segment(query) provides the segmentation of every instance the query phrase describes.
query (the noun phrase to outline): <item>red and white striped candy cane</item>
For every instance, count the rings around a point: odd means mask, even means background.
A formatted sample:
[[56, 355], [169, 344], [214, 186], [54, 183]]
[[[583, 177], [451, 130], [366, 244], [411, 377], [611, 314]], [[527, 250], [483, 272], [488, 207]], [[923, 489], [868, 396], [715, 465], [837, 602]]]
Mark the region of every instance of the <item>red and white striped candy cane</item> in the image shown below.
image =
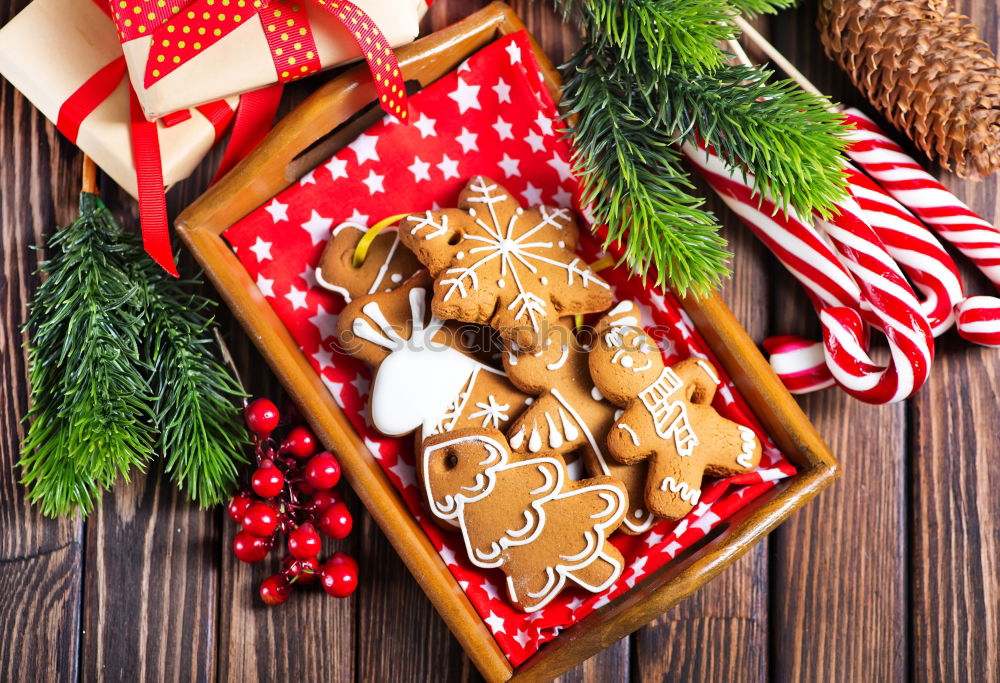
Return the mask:
[[794, 394], [807, 394], [836, 385], [835, 381], [827, 365], [823, 343], [812, 341], [796, 335], [780, 335], [766, 338], [762, 344], [768, 353], [770, 365], [789, 391]]
[[889, 254], [903, 269], [923, 297], [921, 309], [931, 328], [933, 336], [940, 336], [955, 323], [954, 309], [964, 298], [961, 280], [955, 263], [930, 231], [908, 211], [865, 175], [850, 166], [847, 171], [850, 191], [860, 207], [864, 218], [884, 244]]
[[959, 332], [965, 339], [984, 346], [993, 347], [1000, 347], [1000, 299], [992, 296], [970, 296], [956, 306]]

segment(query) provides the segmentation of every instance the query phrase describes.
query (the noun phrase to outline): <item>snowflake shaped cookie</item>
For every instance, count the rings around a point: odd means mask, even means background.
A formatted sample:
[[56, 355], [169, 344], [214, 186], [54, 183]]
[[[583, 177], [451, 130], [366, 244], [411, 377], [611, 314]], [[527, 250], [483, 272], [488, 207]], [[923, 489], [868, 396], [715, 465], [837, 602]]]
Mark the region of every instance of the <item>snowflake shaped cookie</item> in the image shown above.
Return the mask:
[[604, 311], [612, 304], [612, 290], [575, 252], [579, 232], [570, 210], [541, 206], [523, 209], [507, 190], [491, 179], [481, 176], [472, 178], [460, 195], [458, 208], [407, 216], [399, 225], [400, 238], [435, 277], [432, 306], [435, 317], [492, 325], [505, 338], [532, 352], [542, 347], [548, 328], [558, 323], [559, 316]]

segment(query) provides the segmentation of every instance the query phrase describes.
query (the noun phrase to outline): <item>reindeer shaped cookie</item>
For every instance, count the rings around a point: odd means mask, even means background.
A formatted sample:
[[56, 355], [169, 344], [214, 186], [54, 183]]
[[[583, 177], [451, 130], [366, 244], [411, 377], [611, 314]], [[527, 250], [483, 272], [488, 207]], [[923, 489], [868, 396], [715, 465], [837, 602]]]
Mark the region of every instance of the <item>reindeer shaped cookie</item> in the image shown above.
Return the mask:
[[614, 423], [618, 408], [606, 400], [597, 392], [591, 379], [588, 363], [589, 349], [582, 347], [573, 330], [574, 318], [564, 318], [552, 328], [544, 348], [534, 353], [517, 351], [510, 343], [502, 361], [512, 383], [520, 389], [537, 397], [524, 413], [507, 429], [510, 446], [518, 455], [565, 455], [574, 452], [580, 453], [591, 476], [612, 476], [622, 481], [629, 495], [629, 511], [620, 530], [632, 534], [641, 533], [649, 529], [657, 520], [646, 508], [644, 500], [647, 468], [645, 461], [625, 466], [606, 454], [607, 435]]
[[396, 230], [387, 230], [378, 234], [369, 245], [364, 261], [359, 268], [353, 265], [354, 254], [360, 240], [365, 233], [365, 228], [351, 223], [344, 223], [334, 229], [323, 252], [315, 274], [317, 283], [323, 287], [342, 295], [347, 302], [359, 296], [395, 289], [420, 269], [421, 265], [412, 253], [400, 244], [399, 235]]
[[504, 373], [477, 360], [461, 350], [461, 331], [429, 315], [428, 304], [431, 280], [425, 271], [421, 271], [396, 290], [358, 297], [342, 310], [338, 320], [339, 344], [346, 352], [376, 367], [369, 408], [372, 425], [385, 435], [400, 436], [422, 428], [424, 436], [465, 426], [503, 428], [524, 409], [528, 397], [513, 386]]
[[499, 568], [506, 574], [508, 594], [514, 605], [529, 613], [545, 607], [564, 587], [568, 580], [594, 593], [608, 589], [620, 575], [623, 567], [623, 556], [606, 540], [626, 516], [627, 495], [621, 482], [606, 476], [579, 482], [570, 481], [561, 458], [513, 456], [503, 435], [496, 430], [463, 429], [425, 439], [418, 467], [428, 506], [435, 518], [459, 525], [470, 561], [481, 568]]
[[522, 348], [536, 351], [543, 344], [548, 325], [556, 324], [561, 315], [603, 311], [612, 304], [611, 288], [574, 253], [579, 238], [576, 224], [570, 210], [542, 206], [523, 209], [506, 189], [484, 176], [473, 177], [460, 195], [458, 208], [408, 216], [399, 224], [400, 239], [435, 276], [433, 310], [438, 318], [491, 324], [504, 338], [515, 342]]
[[761, 445], [753, 430], [722, 417], [711, 405], [719, 380], [713, 367], [705, 360], [692, 358], [666, 368], [659, 350], [642, 328], [637, 307], [630, 302], [622, 302], [599, 322], [589, 364], [594, 384], [607, 399], [625, 409], [608, 434], [607, 447], [614, 458], [626, 464], [648, 460], [649, 466], [644, 498], [648, 509], [658, 516], [677, 520], [688, 513], [700, 500], [703, 475], [723, 477], [753, 470], [761, 459]]

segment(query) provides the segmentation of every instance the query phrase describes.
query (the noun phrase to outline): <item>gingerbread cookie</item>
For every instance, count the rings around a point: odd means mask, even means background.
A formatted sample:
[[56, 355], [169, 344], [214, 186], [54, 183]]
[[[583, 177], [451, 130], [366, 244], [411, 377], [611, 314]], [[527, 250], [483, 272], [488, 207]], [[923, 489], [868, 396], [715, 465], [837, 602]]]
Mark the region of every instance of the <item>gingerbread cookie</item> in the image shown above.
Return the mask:
[[613, 457], [626, 464], [648, 460], [649, 466], [644, 498], [649, 510], [661, 518], [678, 519], [687, 514], [700, 499], [703, 475], [725, 477], [753, 470], [760, 461], [762, 447], [753, 430], [722, 417], [711, 405], [719, 380], [714, 367], [704, 359], [691, 358], [666, 368], [659, 350], [642, 328], [637, 309], [631, 302], [622, 302], [600, 321], [595, 331], [597, 336], [588, 361], [592, 378], [599, 391], [612, 402], [625, 409], [608, 434], [608, 448]]
[[317, 283], [323, 287], [342, 295], [348, 302], [359, 296], [394, 289], [422, 268], [413, 253], [400, 244], [398, 230], [386, 230], [376, 235], [368, 248], [364, 261], [360, 267], [354, 267], [353, 260], [356, 248], [366, 229], [353, 223], [344, 223], [335, 228], [322, 254], [315, 275]]
[[570, 481], [561, 458], [512, 455], [502, 434], [494, 430], [467, 429], [430, 437], [424, 443], [417, 467], [429, 509], [436, 518], [460, 526], [470, 562], [481, 568], [500, 568], [507, 576], [508, 595], [515, 606], [527, 612], [535, 612], [550, 602], [564, 587], [568, 580], [594, 593], [608, 589], [622, 573], [623, 557], [607, 540], [625, 516], [628, 503], [624, 485], [610, 477], [599, 477], [579, 482]]
[[588, 362], [589, 350], [581, 346], [575, 335], [573, 318], [563, 318], [553, 327], [544, 347], [535, 353], [521, 352], [512, 344], [504, 356], [504, 367], [512, 383], [520, 389], [538, 397], [507, 430], [510, 446], [519, 455], [541, 454], [566, 456], [573, 452], [579, 452], [589, 473], [594, 476], [612, 476], [622, 481], [629, 495], [629, 508], [621, 530], [631, 534], [642, 533], [653, 525], [657, 519], [645, 508], [644, 495], [648, 465], [644, 462], [628, 465], [621, 464], [607, 455], [606, 443], [608, 432], [614, 424], [618, 408], [606, 400], [597, 392], [591, 379]]
[[561, 315], [603, 311], [612, 304], [611, 288], [574, 253], [579, 233], [571, 211], [543, 206], [523, 209], [505, 188], [487, 178], [478, 176], [471, 179], [459, 197], [459, 208], [408, 216], [399, 225], [401, 240], [430, 271], [434, 278], [433, 312], [439, 318], [491, 324], [503, 337], [530, 351], [538, 350], [546, 337], [547, 326], [556, 324]]
[[429, 314], [430, 276], [422, 270], [396, 290], [359, 297], [345, 307], [338, 319], [338, 342], [345, 352], [376, 367], [372, 384], [369, 410], [372, 426], [388, 436], [400, 436], [422, 428], [425, 436], [465, 426], [503, 428], [520, 414], [529, 398], [511, 384], [503, 371], [486, 365], [461, 350], [460, 333]]

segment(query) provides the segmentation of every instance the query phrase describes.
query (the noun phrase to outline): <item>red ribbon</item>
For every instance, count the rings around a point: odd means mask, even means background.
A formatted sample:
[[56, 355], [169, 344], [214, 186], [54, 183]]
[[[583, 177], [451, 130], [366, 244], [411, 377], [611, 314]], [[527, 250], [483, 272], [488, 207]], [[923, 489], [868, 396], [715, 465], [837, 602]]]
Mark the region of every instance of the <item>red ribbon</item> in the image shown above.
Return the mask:
[[144, 37], [151, 39], [143, 86], [149, 87], [217, 42], [241, 25], [257, 17], [267, 40], [279, 83], [294, 80], [319, 70], [321, 66], [302, 2], [312, 2], [336, 18], [347, 30], [363, 55], [371, 72], [380, 104], [385, 111], [405, 122], [407, 117], [407, 101], [404, 84], [395, 55], [383, 33], [366, 13], [348, 0], [160, 0], [156, 2], [145, 0], [111, 0], [110, 6], [122, 42]]
[[124, 57], [118, 57], [100, 69], [69, 97], [59, 109], [56, 126], [72, 143], [76, 143], [80, 125], [84, 119], [92, 113], [118, 86], [125, 74], [126, 68]]
[[155, 122], [147, 121], [136, 96], [134, 89], [130, 89], [131, 138], [133, 155], [137, 172], [140, 215], [144, 248], [151, 258], [175, 278], [179, 276], [171, 248], [157, 127]]
[[234, 166], [260, 144], [269, 131], [269, 124], [274, 120], [283, 90], [282, 83], [248, 93], [241, 96], [230, 140], [216, 174], [210, 184], [214, 184]]

